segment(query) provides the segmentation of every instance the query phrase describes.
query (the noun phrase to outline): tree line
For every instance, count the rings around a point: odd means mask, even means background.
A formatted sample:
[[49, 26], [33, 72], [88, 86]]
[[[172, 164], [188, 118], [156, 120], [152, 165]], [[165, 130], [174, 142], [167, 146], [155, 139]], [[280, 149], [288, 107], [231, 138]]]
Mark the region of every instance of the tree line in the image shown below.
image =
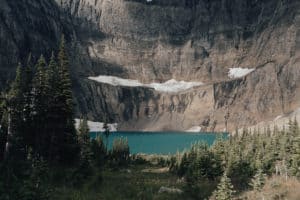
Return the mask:
[[190, 150], [184, 153], [173, 157], [170, 162], [171, 171], [181, 177], [186, 178], [186, 188], [197, 199], [204, 199], [211, 195], [215, 189], [215, 199], [220, 200], [233, 198], [234, 191], [238, 192], [250, 189], [259, 190], [263, 187], [265, 176], [278, 175], [286, 177], [295, 177], [300, 178], [300, 129], [296, 119], [290, 120], [288, 126], [280, 130], [275, 126], [273, 130], [267, 128], [263, 130], [255, 129], [250, 130], [245, 129], [239, 134], [232, 135], [227, 139], [219, 137], [211, 147], [204, 143], [195, 143]]
[[[112, 151], [108, 150], [102, 138], [91, 139], [86, 117], [81, 118], [79, 129], [76, 131], [74, 124], [72, 85], [70, 77], [70, 66], [65, 39], [62, 37], [58, 53], [53, 53], [48, 62], [42, 54], [35, 63], [30, 55], [26, 63], [18, 66], [15, 79], [12, 84], [9, 91], [1, 93], [0, 106], [0, 199], [49, 199], [52, 194], [51, 186], [57, 179], [66, 178], [62, 183], [77, 184], [87, 177], [92, 175], [94, 170], [101, 170], [105, 163], [110, 168], [117, 168], [121, 166], [125, 166], [130, 162], [129, 149], [127, 140], [119, 139], [114, 141]], [[297, 120], [290, 120], [288, 127], [279, 130], [276, 125], [272, 131], [269, 127], [263, 130], [256, 129], [250, 130], [244, 129], [241, 134], [235, 134], [226, 139], [219, 137], [211, 147], [204, 143], [200, 142], [193, 145], [190, 150], [172, 157], [168, 164], [171, 172], [185, 179], [186, 191], [196, 199], [204, 199], [212, 195], [218, 200], [232, 199], [235, 192], [243, 191], [249, 189], [259, 190], [263, 187], [265, 177], [277, 174], [288, 177], [300, 177], [300, 130]], [[63, 176], [61, 171], [69, 170]], [[65, 166], [74, 166], [69, 169]]]
[[[73, 98], [72, 91], [72, 85], [70, 75], [70, 65], [66, 42], [64, 36], [62, 36], [58, 52], [56, 53], [52, 52], [52, 56], [47, 60], [42, 54], [35, 63], [30, 54], [25, 65], [19, 64], [16, 71], [16, 76], [8, 91], [1, 93], [0, 106], [0, 199], [32, 200], [55, 199], [55, 194], [54, 187], [59, 187], [60, 184], [66, 185], [71, 188], [81, 184], [90, 176], [101, 173], [102, 168], [107, 164], [111, 168], [116, 168], [127, 165], [129, 161], [129, 148], [127, 140], [121, 139], [115, 140], [113, 144], [112, 150], [108, 150], [101, 137], [94, 138], [90, 138], [90, 133], [86, 117], [83, 116], [80, 122], [78, 130], [75, 127]], [[106, 132], [109, 136], [108, 126]]]
[[58, 162], [63, 162], [68, 163], [75, 160], [79, 150], [76, 137], [76, 131], [74, 125], [72, 87], [69, 69], [69, 62], [65, 44], [65, 40], [63, 36], [57, 57], [53, 52], [48, 64], [42, 54], [35, 65], [30, 54], [25, 65], [19, 64], [16, 73], [16, 77], [9, 92], [5, 96], [5, 101], [2, 101], [0, 114], [1, 118], [1, 139], [1, 148], [2, 158], [6, 157], [15, 160], [24, 160], [29, 151], [42, 157], [46, 160], [53, 163]]

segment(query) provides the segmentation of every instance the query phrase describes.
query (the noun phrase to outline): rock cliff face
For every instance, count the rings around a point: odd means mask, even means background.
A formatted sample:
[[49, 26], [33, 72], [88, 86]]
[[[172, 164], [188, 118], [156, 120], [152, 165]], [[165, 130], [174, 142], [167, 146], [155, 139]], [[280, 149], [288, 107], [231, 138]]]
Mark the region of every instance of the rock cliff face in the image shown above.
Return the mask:
[[61, 32], [70, 33], [72, 29], [70, 23], [62, 18], [58, 6], [53, 1], [15, 0], [0, 0], [0, 73], [0, 87], [2, 90], [14, 76], [16, 66], [19, 61], [23, 63], [28, 55], [31, 51], [35, 59], [42, 53], [50, 52], [56, 48]]
[[[263, 1], [249, 0], [155, 0], [149, 2], [143, 0], [1, 0], [0, 5], [0, 71], [0, 80], [2, 85], [13, 76], [14, 65], [31, 51], [35, 55], [54, 49], [62, 32], [68, 35], [72, 60], [72, 74], [77, 106], [77, 114], [87, 113], [90, 119], [100, 121], [107, 120], [121, 123], [122, 129], [165, 130], [185, 130], [194, 125], [209, 129], [223, 130], [226, 125], [224, 116], [228, 115], [228, 127], [231, 131], [236, 127], [248, 126], [297, 109], [300, 105], [300, 2], [296, 0], [267, 0]], [[130, 88], [99, 83], [87, 79], [87, 76], [111, 75], [138, 80], [145, 83], [154, 82], [162, 82], [170, 79], [205, 82], [205, 85], [180, 93], [163, 93], [142, 87]], [[229, 67], [255, 68], [256, 70], [245, 77], [233, 79], [228, 78]]]

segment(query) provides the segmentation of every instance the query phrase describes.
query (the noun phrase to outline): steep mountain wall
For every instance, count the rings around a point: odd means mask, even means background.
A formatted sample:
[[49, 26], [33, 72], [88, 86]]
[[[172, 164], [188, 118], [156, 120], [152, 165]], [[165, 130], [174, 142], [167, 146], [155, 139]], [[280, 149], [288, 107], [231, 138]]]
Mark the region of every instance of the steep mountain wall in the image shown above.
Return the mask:
[[30, 51], [35, 59], [41, 54], [48, 52], [49, 55], [53, 49], [55, 50], [62, 32], [69, 33], [72, 29], [70, 24], [66, 18], [61, 18], [59, 8], [54, 1], [15, 0], [1, 0], [0, 3], [0, 75], [0, 88], [2, 89], [14, 76], [17, 63], [20, 62], [24, 63]]
[[[61, 33], [67, 34], [72, 58], [72, 74], [77, 106], [77, 114], [87, 113], [90, 119], [100, 121], [107, 120], [121, 123], [121, 128], [128, 129], [158, 130], [165, 129], [184, 130], [197, 125], [213, 128], [215, 121], [217, 130], [223, 130], [225, 126], [224, 116], [229, 113], [228, 126], [231, 130], [237, 127], [252, 125], [264, 120], [272, 119], [283, 113], [288, 113], [300, 107], [300, 6], [298, 0], [267, 0], [261, 1], [249, 0], [153, 0], [149, 3], [145, 0], [55, 0], [51, 1], [41, 0], [0, 0], [0, 45], [0, 80], [2, 85], [13, 76], [13, 67], [19, 59], [24, 60], [29, 51], [36, 55], [54, 48]], [[140, 80], [145, 83], [166, 81], [172, 78], [179, 80], [205, 82], [204, 86], [195, 88], [184, 92], [168, 94], [141, 87], [133, 88], [117, 87], [88, 80], [87, 76], [110, 75]], [[255, 68], [256, 70], [245, 77], [234, 79], [228, 77], [229, 67]]]
[[295, 37], [296, 31], [294, 21], [298, 2], [294, 0], [288, 1], [275, 0], [259, 1], [221, 0], [209, 1], [202, 0], [194, 1], [174, 1], [162, 0], [149, 3], [145, 1], [104, 0], [100, 1], [73, 1], [65, 0], [64, 7], [66, 11], [75, 16], [89, 20], [96, 25], [107, 36], [103, 39], [92, 41], [89, 47], [91, 57], [99, 58], [108, 62], [118, 64], [127, 70], [129, 75], [134, 78], [138, 77], [144, 81], [156, 80], [167, 80], [171, 78], [208, 81], [223, 80], [226, 76], [228, 67], [257, 67], [271, 60], [275, 60], [281, 63], [289, 59], [295, 52]]

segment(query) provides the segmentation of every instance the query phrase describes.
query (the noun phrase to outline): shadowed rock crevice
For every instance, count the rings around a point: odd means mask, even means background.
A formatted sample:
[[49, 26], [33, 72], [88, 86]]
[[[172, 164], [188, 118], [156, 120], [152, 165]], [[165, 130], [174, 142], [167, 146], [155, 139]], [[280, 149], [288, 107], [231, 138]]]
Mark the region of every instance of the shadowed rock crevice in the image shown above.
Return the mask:
[[[217, 120], [216, 130], [225, 130], [225, 116], [229, 111], [228, 127], [231, 131], [236, 127], [252, 125], [263, 120], [270, 120], [281, 114], [290, 112], [300, 107], [299, 96], [300, 29], [299, 0], [269, 0], [263, 1], [249, 0], [245, 1], [235, 0], [191, 0], [154, 0], [150, 2], [139, 0], [26, 0], [3, 0], [0, 4], [0, 88], [6, 87], [8, 82], [14, 77], [15, 67], [18, 61], [24, 62], [31, 51], [35, 60], [41, 53], [46, 54], [56, 49], [61, 33], [66, 34], [70, 53], [77, 115], [88, 114], [90, 120], [115, 122], [119, 122], [121, 128], [128, 129], [157, 130], [184, 130], [194, 126], [202, 126], [209, 131]], [[132, 88], [97, 83], [86, 78], [90, 76], [109, 75], [138, 80], [143, 83], [162, 82], [172, 79], [190, 81], [204, 82], [205, 85], [175, 94], [160, 93], [152, 89], [140, 87]], [[245, 77], [233, 79], [228, 78], [228, 69], [237, 67], [257, 69]]]

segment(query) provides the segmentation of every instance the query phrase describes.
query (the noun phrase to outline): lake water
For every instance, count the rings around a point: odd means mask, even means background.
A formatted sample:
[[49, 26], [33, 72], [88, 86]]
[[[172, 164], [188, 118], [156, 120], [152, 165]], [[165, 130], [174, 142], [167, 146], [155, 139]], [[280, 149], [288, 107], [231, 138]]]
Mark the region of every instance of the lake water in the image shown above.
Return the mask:
[[[109, 137], [109, 149], [112, 145], [112, 141], [116, 138], [127, 138], [130, 149], [131, 154], [141, 153], [150, 154], [174, 154], [178, 151], [180, 152], [191, 147], [191, 144], [194, 144], [195, 142], [202, 141], [206, 142], [208, 145], [212, 145], [216, 139], [218, 135], [222, 135], [225, 139], [229, 135], [225, 133], [217, 133], [219, 134], [211, 133], [194, 133], [172, 132], [112, 132]], [[98, 133], [92, 132], [90, 137], [95, 138], [97, 135], [105, 138], [102, 133]]]

